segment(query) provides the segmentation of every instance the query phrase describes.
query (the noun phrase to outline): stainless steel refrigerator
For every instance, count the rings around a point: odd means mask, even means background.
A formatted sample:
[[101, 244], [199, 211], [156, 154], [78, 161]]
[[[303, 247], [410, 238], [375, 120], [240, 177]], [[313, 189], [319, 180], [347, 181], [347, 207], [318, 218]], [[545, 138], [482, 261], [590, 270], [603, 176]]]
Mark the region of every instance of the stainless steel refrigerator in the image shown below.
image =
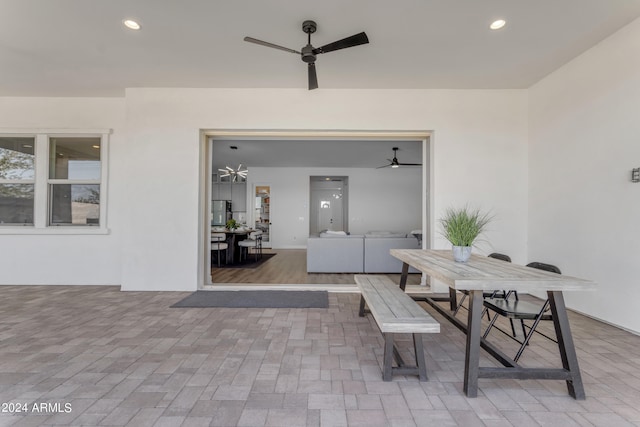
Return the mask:
[[232, 218], [232, 210], [231, 201], [223, 200], [212, 200], [212, 213], [211, 226], [225, 226], [227, 221]]

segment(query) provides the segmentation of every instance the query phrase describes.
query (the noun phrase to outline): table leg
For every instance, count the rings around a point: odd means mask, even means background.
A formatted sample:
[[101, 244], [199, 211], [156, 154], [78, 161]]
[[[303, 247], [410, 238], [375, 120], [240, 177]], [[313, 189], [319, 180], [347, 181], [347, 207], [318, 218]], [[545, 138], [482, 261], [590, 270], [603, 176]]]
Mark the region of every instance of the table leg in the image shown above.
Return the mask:
[[235, 259], [234, 255], [235, 237], [233, 234], [228, 233], [227, 235], [226, 242], [228, 246], [228, 248], [226, 254], [226, 263], [229, 264], [233, 264]]
[[449, 296], [450, 310], [455, 314], [458, 308], [457, 303], [457, 293], [455, 289], [451, 288], [449, 288]]
[[551, 308], [553, 321], [558, 342], [559, 350], [563, 366], [571, 374], [571, 378], [566, 381], [569, 394], [577, 400], [583, 400], [586, 398], [579, 368], [578, 361], [570, 328], [562, 291], [549, 291], [547, 292]]
[[403, 291], [405, 291], [408, 275], [409, 268], [409, 264], [405, 262], [403, 262], [403, 264], [400, 281], [399, 286]]
[[483, 305], [483, 292], [480, 290], [471, 290], [469, 296], [469, 307], [465, 358], [464, 381], [463, 390], [468, 397], [477, 397], [478, 381], [481, 332], [481, 325]]

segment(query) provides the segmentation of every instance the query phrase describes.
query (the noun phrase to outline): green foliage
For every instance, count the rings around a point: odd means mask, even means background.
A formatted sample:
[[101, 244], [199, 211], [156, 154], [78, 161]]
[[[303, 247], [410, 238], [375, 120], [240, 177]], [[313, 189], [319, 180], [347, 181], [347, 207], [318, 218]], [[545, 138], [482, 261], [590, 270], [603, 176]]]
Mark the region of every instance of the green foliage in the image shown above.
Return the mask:
[[99, 204], [100, 202], [100, 195], [99, 191], [91, 188], [87, 188], [88, 192], [89, 192], [87, 196], [81, 197], [76, 198], [75, 201], [80, 203], [95, 204]]
[[0, 147], [0, 179], [21, 179], [25, 173], [33, 171], [34, 165], [33, 155], [7, 149]]
[[439, 220], [443, 229], [442, 233], [445, 238], [455, 246], [472, 246], [477, 237], [484, 231], [488, 223], [493, 219], [488, 213], [482, 213], [479, 209], [469, 209], [466, 205], [465, 207], [456, 209], [452, 208], [447, 209], [444, 217]]
[[237, 228], [237, 224], [235, 219], [231, 219], [226, 222], [226, 228], [230, 230], [236, 229]]

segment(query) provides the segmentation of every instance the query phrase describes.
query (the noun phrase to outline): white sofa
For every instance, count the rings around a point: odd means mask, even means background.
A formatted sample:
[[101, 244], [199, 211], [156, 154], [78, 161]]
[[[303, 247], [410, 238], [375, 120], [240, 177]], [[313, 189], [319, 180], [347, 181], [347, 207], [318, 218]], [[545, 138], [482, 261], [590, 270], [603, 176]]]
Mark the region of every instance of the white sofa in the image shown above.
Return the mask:
[[[390, 249], [394, 248], [407, 249], [419, 249], [418, 239], [404, 233], [380, 232], [371, 232], [364, 235], [349, 235], [336, 232], [332, 233], [323, 233], [319, 236], [310, 236], [307, 245], [307, 273], [401, 273], [403, 263], [390, 255]], [[409, 272], [418, 273], [412, 267]]]
[[331, 236], [312, 236], [308, 238], [307, 247], [307, 272], [312, 273], [362, 273], [364, 265], [364, 237], [361, 235], [335, 235]]
[[[390, 255], [390, 249], [419, 249], [419, 243], [417, 238], [412, 236], [407, 237], [395, 236], [372, 236], [365, 233], [364, 244], [364, 273], [401, 273], [403, 262]], [[419, 271], [410, 266], [409, 273], [418, 273]]]

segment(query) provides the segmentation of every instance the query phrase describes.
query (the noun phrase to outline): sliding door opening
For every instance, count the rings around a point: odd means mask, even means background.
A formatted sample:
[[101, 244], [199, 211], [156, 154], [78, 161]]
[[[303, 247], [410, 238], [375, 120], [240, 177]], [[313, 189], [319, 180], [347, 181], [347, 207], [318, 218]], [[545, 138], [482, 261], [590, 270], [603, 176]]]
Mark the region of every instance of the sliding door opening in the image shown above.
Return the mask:
[[[308, 240], [325, 230], [358, 236], [380, 231], [408, 233], [419, 228], [423, 231], [423, 247], [430, 248], [432, 222], [431, 137], [430, 132], [389, 132], [219, 131], [212, 130], [202, 132], [202, 156], [203, 183], [201, 194], [201, 267], [202, 286], [235, 284], [351, 284], [354, 274], [338, 273], [317, 274], [307, 269]], [[262, 232], [262, 253], [270, 256], [256, 268], [247, 268], [237, 263], [253, 260], [254, 256], [247, 257], [246, 245], [238, 247], [238, 242], [248, 238], [254, 229]], [[213, 225], [213, 200], [224, 200], [226, 216], [235, 221], [236, 228], [232, 230], [216, 222], [216, 231]], [[227, 248], [222, 249], [218, 268], [218, 246], [212, 246], [211, 231], [225, 234]], [[392, 161], [397, 156], [400, 166], [395, 168]], [[248, 253], [253, 255], [256, 251], [250, 246]]]

